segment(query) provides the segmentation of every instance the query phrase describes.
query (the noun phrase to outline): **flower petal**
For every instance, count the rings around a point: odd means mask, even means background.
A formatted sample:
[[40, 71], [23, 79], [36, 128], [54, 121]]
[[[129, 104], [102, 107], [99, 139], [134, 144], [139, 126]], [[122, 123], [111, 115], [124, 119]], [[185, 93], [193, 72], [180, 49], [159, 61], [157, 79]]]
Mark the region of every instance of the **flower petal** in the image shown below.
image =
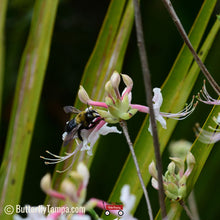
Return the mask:
[[130, 186], [128, 185], [124, 185], [122, 189], [121, 190], [120, 200], [122, 201], [124, 205], [124, 209], [123, 209], [125, 213], [125, 214], [129, 214], [131, 211], [135, 203], [135, 201], [136, 199], [134, 195], [130, 194]]

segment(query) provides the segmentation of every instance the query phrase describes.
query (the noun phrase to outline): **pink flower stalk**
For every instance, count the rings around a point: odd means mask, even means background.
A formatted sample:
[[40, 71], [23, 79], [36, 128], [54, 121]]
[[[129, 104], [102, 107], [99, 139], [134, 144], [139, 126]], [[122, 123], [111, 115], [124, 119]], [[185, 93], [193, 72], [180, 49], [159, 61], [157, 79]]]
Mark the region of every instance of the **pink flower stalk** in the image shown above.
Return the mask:
[[[197, 98], [198, 100], [206, 104], [215, 105], [220, 105], [220, 100], [215, 99], [211, 97], [207, 91], [205, 83], [206, 83], [204, 79], [204, 83], [201, 91], [200, 92], [199, 94], [198, 92]], [[201, 97], [200, 95], [201, 92]]]

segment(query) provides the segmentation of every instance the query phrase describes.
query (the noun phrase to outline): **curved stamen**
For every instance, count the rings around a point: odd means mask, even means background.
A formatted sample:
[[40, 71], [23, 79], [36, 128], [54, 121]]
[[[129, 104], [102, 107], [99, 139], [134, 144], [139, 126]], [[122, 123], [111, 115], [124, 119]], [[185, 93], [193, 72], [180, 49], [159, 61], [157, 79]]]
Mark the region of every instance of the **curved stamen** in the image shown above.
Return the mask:
[[[215, 99], [210, 96], [206, 88], [205, 84], [205, 80], [204, 79], [204, 84], [201, 91], [200, 92], [199, 94], [198, 92], [197, 98], [198, 100], [206, 104], [216, 105], [220, 105], [220, 100]], [[202, 98], [200, 95], [201, 92]]]
[[[59, 156], [52, 153], [48, 151], [45, 152], [49, 154], [54, 157], [56, 158], [51, 158], [40, 156], [40, 158], [44, 159], [45, 161], [46, 159], [45, 164], [49, 165], [47, 164], [56, 164], [64, 161], [75, 155], [79, 150], [81, 147], [82, 149], [82, 144], [76, 146], [78, 147], [71, 153], [69, 153], [65, 152], [66, 156]], [[59, 171], [57, 172], [61, 172], [63, 171]], [[71, 164], [72, 166], [73, 161]], [[65, 170], [66, 172], [66, 169]]]
[[194, 96], [193, 98], [189, 105], [188, 105], [182, 110], [176, 113], [169, 113], [161, 112], [160, 114], [164, 117], [170, 118], [178, 120], [182, 120], [188, 117], [195, 109], [198, 103], [199, 102], [193, 103], [194, 101]]

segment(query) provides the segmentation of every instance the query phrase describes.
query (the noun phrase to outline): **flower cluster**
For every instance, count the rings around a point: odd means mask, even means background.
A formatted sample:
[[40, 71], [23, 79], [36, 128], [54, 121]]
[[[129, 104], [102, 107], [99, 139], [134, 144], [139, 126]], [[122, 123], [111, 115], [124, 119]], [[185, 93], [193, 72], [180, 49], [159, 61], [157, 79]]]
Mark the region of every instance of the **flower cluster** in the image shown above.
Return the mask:
[[[191, 173], [193, 169], [195, 163], [195, 159], [193, 155], [189, 152], [186, 159], [187, 165], [187, 166], [185, 171], [184, 158], [172, 157], [169, 158], [173, 161], [168, 165], [167, 171], [163, 177], [163, 184], [166, 196], [170, 199], [174, 201], [179, 201], [185, 198], [186, 194], [186, 182], [188, 177]], [[154, 188], [158, 190], [159, 189], [158, 182], [158, 176], [155, 164], [153, 161], [149, 166], [149, 171], [152, 177], [151, 181]]]
[[[53, 220], [64, 220], [68, 219], [73, 220], [91, 220], [91, 216], [84, 213], [89, 212], [96, 207], [100, 208], [105, 210], [107, 205], [110, 205], [104, 201], [94, 198], [92, 198], [86, 202], [86, 193], [90, 175], [88, 170], [86, 166], [81, 162], [80, 162], [77, 167], [76, 171], [71, 171], [65, 179], [61, 183], [60, 191], [53, 190], [52, 187], [50, 174], [46, 174], [41, 181], [41, 189], [48, 195], [52, 198], [62, 201], [63, 206], [54, 212], [48, 214], [48, 216], [45, 216], [45, 209], [47, 208], [41, 205], [36, 208], [36, 212], [28, 213], [27, 220], [44, 220], [48, 219]], [[134, 205], [135, 201], [135, 196], [130, 194], [130, 189], [129, 185], [125, 185], [121, 190], [121, 194], [120, 199], [123, 205], [123, 211], [120, 216], [117, 210], [109, 210], [109, 212], [123, 220], [136, 220], [130, 213]], [[80, 207], [85, 209], [79, 209], [78, 213], [72, 213], [68, 211], [73, 207]], [[23, 219], [19, 215], [15, 215], [13, 220], [19, 220]]]
[[[127, 120], [134, 116], [133, 115], [137, 113], [137, 111], [145, 113], [149, 113], [149, 107], [143, 105], [135, 104], [131, 104], [132, 96], [133, 81], [129, 76], [125, 74], [121, 74], [121, 77], [119, 73], [115, 71], [112, 75], [109, 81], [106, 83], [105, 88], [107, 95], [104, 102], [100, 102], [92, 100], [87, 93], [81, 85], [78, 95], [80, 100], [84, 103], [92, 106], [105, 108], [107, 110], [101, 110], [97, 109], [97, 111], [104, 120], [109, 123], [117, 123], [122, 120]], [[159, 121], [163, 128], [166, 129], [166, 120], [163, 118], [170, 118], [178, 120], [184, 119], [190, 115], [194, 110], [198, 102], [194, 103], [194, 97], [190, 104], [185, 107], [184, 109], [177, 113], [170, 113], [160, 112], [161, 104], [162, 106], [163, 100], [162, 94], [160, 88], [153, 88], [154, 95], [152, 100], [153, 102], [153, 106], [156, 120]], [[121, 78], [126, 86], [121, 95], [119, 91], [119, 86]], [[149, 130], [151, 134], [151, 125], [149, 125]]]
[[[64, 156], [59, 156], [54, 154], [47, 151], [53, 158], [40, 157], [46, 160], [45, 164], [55, 164], [61, 162], [68, 159], [76, 154], [80, 149], [82, 151], [87, 150], [88, 155], [92, 155], [92, 150], [94, 145], [98, 139], [100, 135], [105, 135], [109, 133], [121, 133], [115, 126], [111, 127], [107, 126], [108, 123], [113, 124], [120, 122], [122, 120], [127, 120], [134, 116], [138, 112], [149, 113], [149, 107], [143, 105], [135, 104], [131, 103], [132, 99], [132, 95], [133, 81], [128, 75], [124, 74], [120, 74], [115, 71], [112, 75], [110, 79], [105, 85], [105, 90], [107, 94], [105, 98], [105, 102], [101, 102], [92, 100], [87, 93], [85, 89], [81, 85], [78, 94], [79, 99], [85, 104], [91, 106], [96, 107], [95, 112], [97, 112], [98, 118], [96, 118], [97, 122], [94, 126], [89, 126], [92, 128], [82, 129], [81, 132], [81, 138], [78, 137], [77, 133], [71, 138], [76, 140], [77, 144], [76, 149], [72, 153], [68, 153]], [[163, 102], [162, 92], [160, 88], [153, 88], [154, 95], [152, 101], [156, 120], [161, 124], [164, 129], [166, 129], [166, 122], [165, 118], [170, 118], [178, 120], [184, 119], [190, 115], [194, 110], [198, 102], [194, 103], [194, 97], [190, 104], [186, 106], [183, 110], [177, 113], [170, 113], [160, 112], [160, 108]], [[120, 94], [119, 87], [121, 81], [121, 77], [125, 85], [124, 91]], [[64, 170], [58, 172], [63, 172], [67, 170], [71, 167], [75, 160], [73, 159], [71, 164], [68, 168]], [[64, 132], [63, 136], [63, 140], [67, 137], [67, 132]], [[151, 122], [148, 129], [152, 135], [151, 126]], [[93, 109], [91, 107], [85, 110], [86, 111]], [[82, 142], [76, 138], [82, 139]]]

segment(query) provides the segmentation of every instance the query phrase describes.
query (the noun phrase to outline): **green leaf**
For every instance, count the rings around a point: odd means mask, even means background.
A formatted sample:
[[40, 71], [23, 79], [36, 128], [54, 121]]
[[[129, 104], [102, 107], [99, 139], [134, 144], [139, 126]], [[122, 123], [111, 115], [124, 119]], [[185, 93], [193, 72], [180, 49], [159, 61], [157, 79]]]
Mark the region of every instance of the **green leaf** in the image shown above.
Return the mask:
[[[8, 204], [14, 206], [20, 203], [19, 202], [22, 190], [24, 177], [34, 126], [42, 87], [48, 59], [52, 34], [56, 13], [58, 2], [58, 0], [37, 0], [35, 4], [31, 27], [26, 46], [22, 56], [16, 88], [10, 123], [7, 136], [6, 147], [0, 173], [0, 182], [1, 208]], [[1, 212], [0, 219], [11, 219], [11, 216]]]
[[[130, 35], [133, 24], [134, 13], [133, 10], [133, 5], [131, 0], [125, 4], [126, 1], [122, 1], [112, 0], [110, 4], [103, 24], [93, 52], [86, 66], [81, 83], [85, 88], [88, 93], [92, 99], [103, 100], [104, 98], [104, 92], [103, 87], [105, 83], [110, 77], [114, 70], [120, 71], [122, 67], [123, 62], [125, 53]], [[66, 173], [63, 174], [55, 172], [53, 176], [54, 189], [59, 189], [60, 184]], [[70, 160], [63, 163], [57, 164], [55, 170], [63, 170], [70, 165], [71, 161]], [[74, 145], [68, 147], [68, 149], [63, 147], [61, 150], [60, 155], [64, 155], [66, 151], [67, 152], [72, 152], [76, 147], [75, 143]], [[93, 157], [89, 157], [85, 154], [84, 161], [89, 167], [92, 163]], [[82, 106], [82, 104], [77, 97], [74, 106], [80, 109]], [[49, 197], [47, 197], [45, 203], [49, 203]], [[96, 147], [94, 147], [93, 154], [95, 153]]]
[[7, 0], [0, 0], [0, 115], [1, 117], [2, 101], [2, 93], [3, 89], [4, 73], [4, 68], [5, 64], [4, 59], [4, 50], [5, 52], [4, 44], [4, 40], [5, 30], [4, 32], [5, 24], [6, 15], [7, 5]]
[[[198, 67], [191, 72], [190, 68], [193, 58], [188, 48], [184, 44], [167, 78], [162, 87], [162, 92], [164, 99], [162, 107], [162, 112], [170, 112], [174, 113], [179, 111], [185, 104], [198, 75], [199, 71]], [[148, 170], [148, 166], [154, 157], [154, 154], [152, 138], [147, 130], [149, 125], [148, 120], [147, 116], [138, 135], [134, 144], [135, 152], [138, 160], [145, 185], [147, 185], [150, 179], [150, 176]], [[118, 201], [119, 199], [121, 189], [124, 184], [129, 184], [131, 188], [131, 193], [136, 194], [136, 202], [133, 211], [134, 212], [140, 200], [143, 193], [141, 189], [133, 161], [130, 155], [129, 155], [126, 161], [110, 197], [108, 201]], [[189, 34], [190, 40], [195, 50], [197, 50], [212, 12], [214, 8], [216, 1], [205, 1]], [[162, 153], [177, 123], [178, 122], [172, 119], [167, 119], [167, 131], [158, 126], [158, 130], [161, 152]], [[204, 59], [208, 51], [207, 49], [201, 56], [201, 59]], [[210, 40], [208, 49], [213, 42]], [[113, 217], [106, 217], [104, 219], [109, 219]], [[214, 35], [212, 39], [214, 41]]]
[[[214, 144], [205, 144], [199, 141], [199, 137], [198, 137], [193, 144], [191, 149], [191, 153], [194, 155], [196, 162], [195, 166], [187, 181], [187, 194], [186, 199], [192, 190], [195, 185], [196, 181], [197, 181], [200, 174], [201, 173], [206, 161], [208, 158], [213, 148]], [[181, 207], [179, 203], [171, 203], [169, 199], [166, 198], [165, 202], [166, 202], [167, 211], [169, 219], [170, 220], [175, 220], [176, 216], [180, 216], [183, 208]], [[214, 106], [202, 128], [202, 129], [209, 130], [208, 126], [212, 125], [211, 126], [215, 127], [215, 125], [213, 126], [213, 116], [217, 117], [217, 116], [220, 111], [220, 106]], [[159, 220], [160, 219], [161, 219], [160, 211], [159, 211], [155, 219]]]

